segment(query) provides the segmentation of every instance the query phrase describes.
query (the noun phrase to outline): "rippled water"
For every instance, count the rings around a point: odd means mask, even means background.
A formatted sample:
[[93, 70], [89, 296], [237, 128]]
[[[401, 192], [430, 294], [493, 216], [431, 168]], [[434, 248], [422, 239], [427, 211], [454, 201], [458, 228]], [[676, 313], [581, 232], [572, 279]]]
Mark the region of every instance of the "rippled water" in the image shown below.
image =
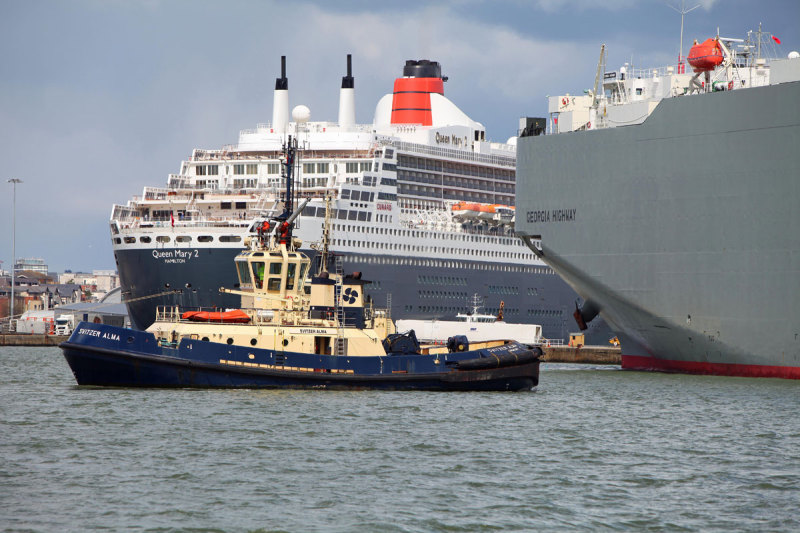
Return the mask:
[[603, 530], [800, 530], [797, 508], [800, 497], [800, 383], [782, 380], [698, 377], [544, 365], [538, 390], [527, 393], [480, 393], [152, 390], [78, 388], [58, 348], [1, 348], [0, 353], [0, 529], [46, 531], [125, 530], [162, 531], [460, 531]]

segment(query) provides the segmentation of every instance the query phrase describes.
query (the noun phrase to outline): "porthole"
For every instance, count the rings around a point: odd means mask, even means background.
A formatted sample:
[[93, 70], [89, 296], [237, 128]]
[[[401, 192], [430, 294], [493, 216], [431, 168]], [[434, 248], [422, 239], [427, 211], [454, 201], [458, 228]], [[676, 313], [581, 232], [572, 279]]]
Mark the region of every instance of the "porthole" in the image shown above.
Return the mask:
[[177, 236], [175, 240], [180, 243], [191, 242], [192, 239], [191, 236]]
[[201, 340], [205, 342], [208, 342], [209, 340], [209, 338], [207, 337], [203, 337]]
[[232, 338], [228, 338], [227, 340], [227, 344], [230, 345], [234, 343], [232, 342], [234, 342]]
[[151, 241], [151, 237], [147, 236], [142, 236], [138, 239], [143, 243], [150, 243]]
[[160, 243], [165, 243], [170, 242], [170, 237], [168, 236], [163, 235], [161, 236], [156, 237], [156, 241]]
[[198, 236], [197, 240], [200, 242], [211, 242], [213, 241], [213, 237], [208, 235], [200, 235], [202, 236]]
[[250, 343], [253, 347], [254, 346], [257, 344], [257, 340], [258, 339], [255, 338], [251, 339]]

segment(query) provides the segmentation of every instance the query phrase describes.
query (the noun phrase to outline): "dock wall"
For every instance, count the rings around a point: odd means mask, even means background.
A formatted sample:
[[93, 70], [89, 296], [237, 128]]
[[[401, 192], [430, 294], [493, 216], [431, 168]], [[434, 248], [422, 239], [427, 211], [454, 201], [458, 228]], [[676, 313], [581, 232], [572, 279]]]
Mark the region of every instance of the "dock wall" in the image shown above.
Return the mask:
[[0, 346], [56, 346], [60, 343], [67, 340], [69, 336], [50, 335], [38, 334], [0, 334]]
[[591, 346], [574, 347], [568, 346], [543, 346], [544, 355], [541, 360], [542, 362], [557, 363], [589, 364], [602, 365], [621, 365], [621, 351], [619, 347]]

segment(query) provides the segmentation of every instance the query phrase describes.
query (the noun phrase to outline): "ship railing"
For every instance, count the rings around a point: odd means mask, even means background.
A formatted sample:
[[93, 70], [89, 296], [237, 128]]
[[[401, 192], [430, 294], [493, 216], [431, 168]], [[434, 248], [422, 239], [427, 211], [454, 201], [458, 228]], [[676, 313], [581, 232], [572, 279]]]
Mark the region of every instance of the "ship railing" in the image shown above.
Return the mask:
[[111, 218], [113, 220], [132, 220], [136, 216], [137, 210], [126, 206], [116, 204], [113, 206]]
[[452, 159], [472, 161], [496, 165], [514, 167], [516, 166], [516, 156], [493, 155], [468, 152], [446, 148], [395, 140], [386, 138], [383, 143], [393, 146], [399, 150], [448, 158]]
[[[330, 129], [336, 128], [336, 131], [345, 131], [338, 126], [338, 123], [332, 122], [313, 122], [306, 123], [302, 130], [309, 132], [324, 132]], [[263, 133], [272, 133], [270, 130], [274, 129], [271, 123], [258, 123], [255, 129], [252, 128], [240, 130], [240, 135], [249, 135]], [[374, 126], [371, 124], [355, 124], [348, 127], [346, 131], [353, 131], [371, 133]], [[296, 122], [295, 127], [290, 129], [296, 129]]]
[[156, 306], [156, 316], [155, 320], [158, 322], [179, 322], [181, 318], [181, 309], [177, 306]]
[[553, 347], [560, 347], [566, 345], [563, 339], [549, 339], [544, 337], [540, 337], [540, 343], [542, 346]]
[[[665, 66], [650, 68], [629, 68], [626, 75], [627, 75], [628, 79], [645, 79], [658, 77], [662, 77], [673, 74], [677, 74], [679, 69], [677, 65], [667, 65]], [[669, 72], [671, 68], [673, 72]]]
[[130, 216], [122, 218], [114, 218], [120, 225], [120, 230], [130, 230], [143, 228], [154, 229], [167, 228], [177, 230], [181, 228], [237, 228], [248, 227], [251, 223], [251, 218], [239, 219], [234, 220], [222, 217], [206, 217], [202, 220], [189, 218], [176, 219], [173, 221], [169, 218], [160, 217], [156, 218], [151, 217], [143, 218], [136, 216]]

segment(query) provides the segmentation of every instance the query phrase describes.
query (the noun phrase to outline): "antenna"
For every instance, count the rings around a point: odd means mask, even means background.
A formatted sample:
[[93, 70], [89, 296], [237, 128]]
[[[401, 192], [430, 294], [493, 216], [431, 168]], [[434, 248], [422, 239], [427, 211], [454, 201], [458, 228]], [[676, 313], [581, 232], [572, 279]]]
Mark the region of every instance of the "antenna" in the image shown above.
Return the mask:
[[685, 0], [681, 0], [681, 9], [679, 10], [675, 7], [669, 4], [667, 4], [668, 7], [681, 14], [681, 26], [680, 35], [679, 52], [678, 61], [679, 69], [679, 73], [683, 73], [683, 60], [682, 49], [683, 41], [684, 19], [685, 15], [694, 10], [702, 6], [699, 4], [689, 9], [685, 9]]

